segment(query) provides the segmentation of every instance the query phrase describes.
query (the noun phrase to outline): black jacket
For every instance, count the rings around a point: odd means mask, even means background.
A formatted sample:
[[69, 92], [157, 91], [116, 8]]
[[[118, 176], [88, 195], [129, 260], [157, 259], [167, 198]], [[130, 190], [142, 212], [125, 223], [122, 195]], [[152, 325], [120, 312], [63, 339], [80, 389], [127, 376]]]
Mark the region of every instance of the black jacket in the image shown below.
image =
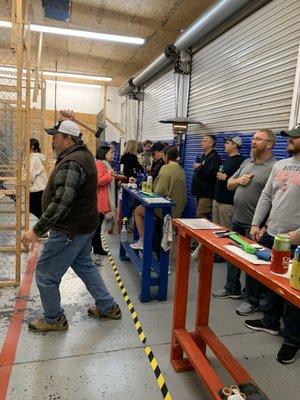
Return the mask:
[[159, 173], [161, 168], [165, 165], [165, 162], [163, 158], [162, 158], [158, 161], [153, 161], [151, 170], [151, 174], [153, 178], [153, 182], [157, 177]]
[[209, 198], [213, 199], [214, 195], [214, 189], [216, 181], [216, 175], [222, 162], [220, 157], [214, 149], [207, 154], [203, 154], [201, 157], [197, 157], [196, 161], [202, 165], [195, 170], [193, 175], [191, 193], [198, 198]]
[[141, 164], [140, 164], [136, 155], [130, 153], [126, 153], [122, 155], [120, 162], [120, 164], [124, 166], [123, 170], [123, 174], [129, 178], [132, 177], [137, 177], [138, 173], [143, 172], [144, 172], [144, 169]]
[[229, 157], [223, 161], [223, 171], [227, 176], [226, 181], [217, 180], [215, 186], [214, 198], [218, 203], [227, 204], [233, 205], [233, 200], [235, 191], [229, 191], [227, 188], [227, 183], [229, 178], [237, 171], [244, 159], [243, 155], [238, 154], [231, 157]]

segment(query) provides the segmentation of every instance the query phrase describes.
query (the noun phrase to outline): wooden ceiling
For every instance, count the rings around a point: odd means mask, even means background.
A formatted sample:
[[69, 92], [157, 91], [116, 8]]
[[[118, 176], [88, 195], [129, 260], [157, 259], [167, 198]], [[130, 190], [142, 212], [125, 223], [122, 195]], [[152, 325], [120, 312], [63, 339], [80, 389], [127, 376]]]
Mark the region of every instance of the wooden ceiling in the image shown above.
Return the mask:
[[[69, 23], [45, 18], [41, 0], [29, 0], [29, 19], [31, 23], [102, 32], [107, 33], [142, 37], [147, 41], [141, 46], [115, 43], [45, 34], [42, 58], [43, 69], [54, 70], [56, 61], [60, 72], [71, 72], [102, 75], [114, 77], [111, 85], [118, 86], [150, 63], [156, 57], [161, 54], [167, 45], [174, 42], [184, 29], [188, 26], [212, 4], [215, 0], [77, 0], [72, 0], [71, 18]], [[9, 17], [9, 0], [0, 0], [0, 17]], [[9, 47], [10, 41], [9, 35], [0, 35], [0, 47]], [[33, 36], [34, 55], [36, 53], [38, 38], [36, 32]], [[35, 64], [34, 58], [31, 64]]]

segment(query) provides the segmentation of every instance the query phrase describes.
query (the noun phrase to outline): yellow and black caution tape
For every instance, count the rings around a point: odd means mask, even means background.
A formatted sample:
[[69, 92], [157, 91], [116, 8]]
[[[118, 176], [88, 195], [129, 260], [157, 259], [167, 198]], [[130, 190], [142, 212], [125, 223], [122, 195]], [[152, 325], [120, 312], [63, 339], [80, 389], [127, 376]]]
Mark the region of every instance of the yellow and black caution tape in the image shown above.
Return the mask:
[[119, 287], [121, 291], [128, 308], [131, 314], [131, 317], [134, 323], [137, 332], [142, 343], [145, 344], [146, 342], [146, 337], [144, 333], [136, 311], [132, 303], [124, 286], [119, 272], [112, 256], [109, 249], [108, 245], [103, 236], [102, 237], [102, 243], [104, 244], [105, 248], [105, 249], [108, 253], [108, 257]]
[[[108, 257], [119, 287], [129, 310], [137, 332], [142, 343], [142, 344], [146, 344], [146, 337], [144, 333], [136, 311], [135, 310], [133, 305], [124, 286], [119, 272], [111, 253], [107, 243], [103, 235], [101, 235], [103, 245], [105, 249], [108, 253]], [[157, 383], [159, 387], [163, 397], [166, 400], [173, 400], [169, 392], [162, 373], [159, 367], [156, 359], [149, 345], [145, 347], [145, 352], [149, 360], [152, 369], [155, 375]]]
[[156, 359], [149, 345], [145, 348], [145, 352], [147, 355], [151, 365], [151, 367], [156, 377], [156, 379], [164, 399], [168, 400], [172, 400], [171, 396], [169, 392], [163, 376]]

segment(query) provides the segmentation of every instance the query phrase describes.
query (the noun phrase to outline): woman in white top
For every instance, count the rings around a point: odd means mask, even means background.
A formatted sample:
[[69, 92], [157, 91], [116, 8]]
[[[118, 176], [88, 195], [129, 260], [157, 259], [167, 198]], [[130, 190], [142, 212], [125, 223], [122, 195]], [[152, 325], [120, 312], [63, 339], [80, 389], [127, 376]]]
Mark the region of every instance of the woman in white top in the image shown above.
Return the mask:
[[41, 152], [39, 142], [37, 139], [31, 137], [30, 142], [30, 212], [38, 218], [40, 218], [42, 214], [42, 196], [48, 180], [44, 164], [46, 159], [46, 158]]

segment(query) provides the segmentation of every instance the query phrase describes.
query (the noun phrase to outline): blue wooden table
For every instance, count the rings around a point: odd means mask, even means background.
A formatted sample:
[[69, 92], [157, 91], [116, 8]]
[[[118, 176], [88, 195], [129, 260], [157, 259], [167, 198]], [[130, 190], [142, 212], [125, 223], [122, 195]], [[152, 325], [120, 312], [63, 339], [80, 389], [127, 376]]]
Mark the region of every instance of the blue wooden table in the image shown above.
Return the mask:
[[[119, 254], [120, 260], [125, 261], [131, 260], [134, 266], [140, 274], [140, 279], [141, 291], [139, 297], [142, 302], [148, 302], [153, 299], [157, 299], [162, 301], [167, 299], [168, 278], [169, 256], [169, 251], [165, 252], [161, 247], [159, 260], [152, 256], [152, 249], [154, 229], [154, 209], [161, 209], [163, 218], [166, 214], [171, 214], [172, 207], [176, 204], [170, 200], [154, 194], [150, 196], [143, 193], [139, 190], [134, 190], [128, 187], [125, 183], [122, 187], [122, 218], [127, 217], [129, 212], [130, 200], [135, 199], [136, 205], [143, 205], [145, 209], [144, 230], [144, 250], [140, 251], [132, 249], [128, 241], [120, 242], [120, 250]], [[137, 232], [135, 228], [134, 233], [134, 239], [138, 238]], [[151, 199], [156, 199], [153, 203]], [[151, 289], [153, 287], [157, 287], [157, 289]], [[162, 199], [160, 203], [158, 199]]]

